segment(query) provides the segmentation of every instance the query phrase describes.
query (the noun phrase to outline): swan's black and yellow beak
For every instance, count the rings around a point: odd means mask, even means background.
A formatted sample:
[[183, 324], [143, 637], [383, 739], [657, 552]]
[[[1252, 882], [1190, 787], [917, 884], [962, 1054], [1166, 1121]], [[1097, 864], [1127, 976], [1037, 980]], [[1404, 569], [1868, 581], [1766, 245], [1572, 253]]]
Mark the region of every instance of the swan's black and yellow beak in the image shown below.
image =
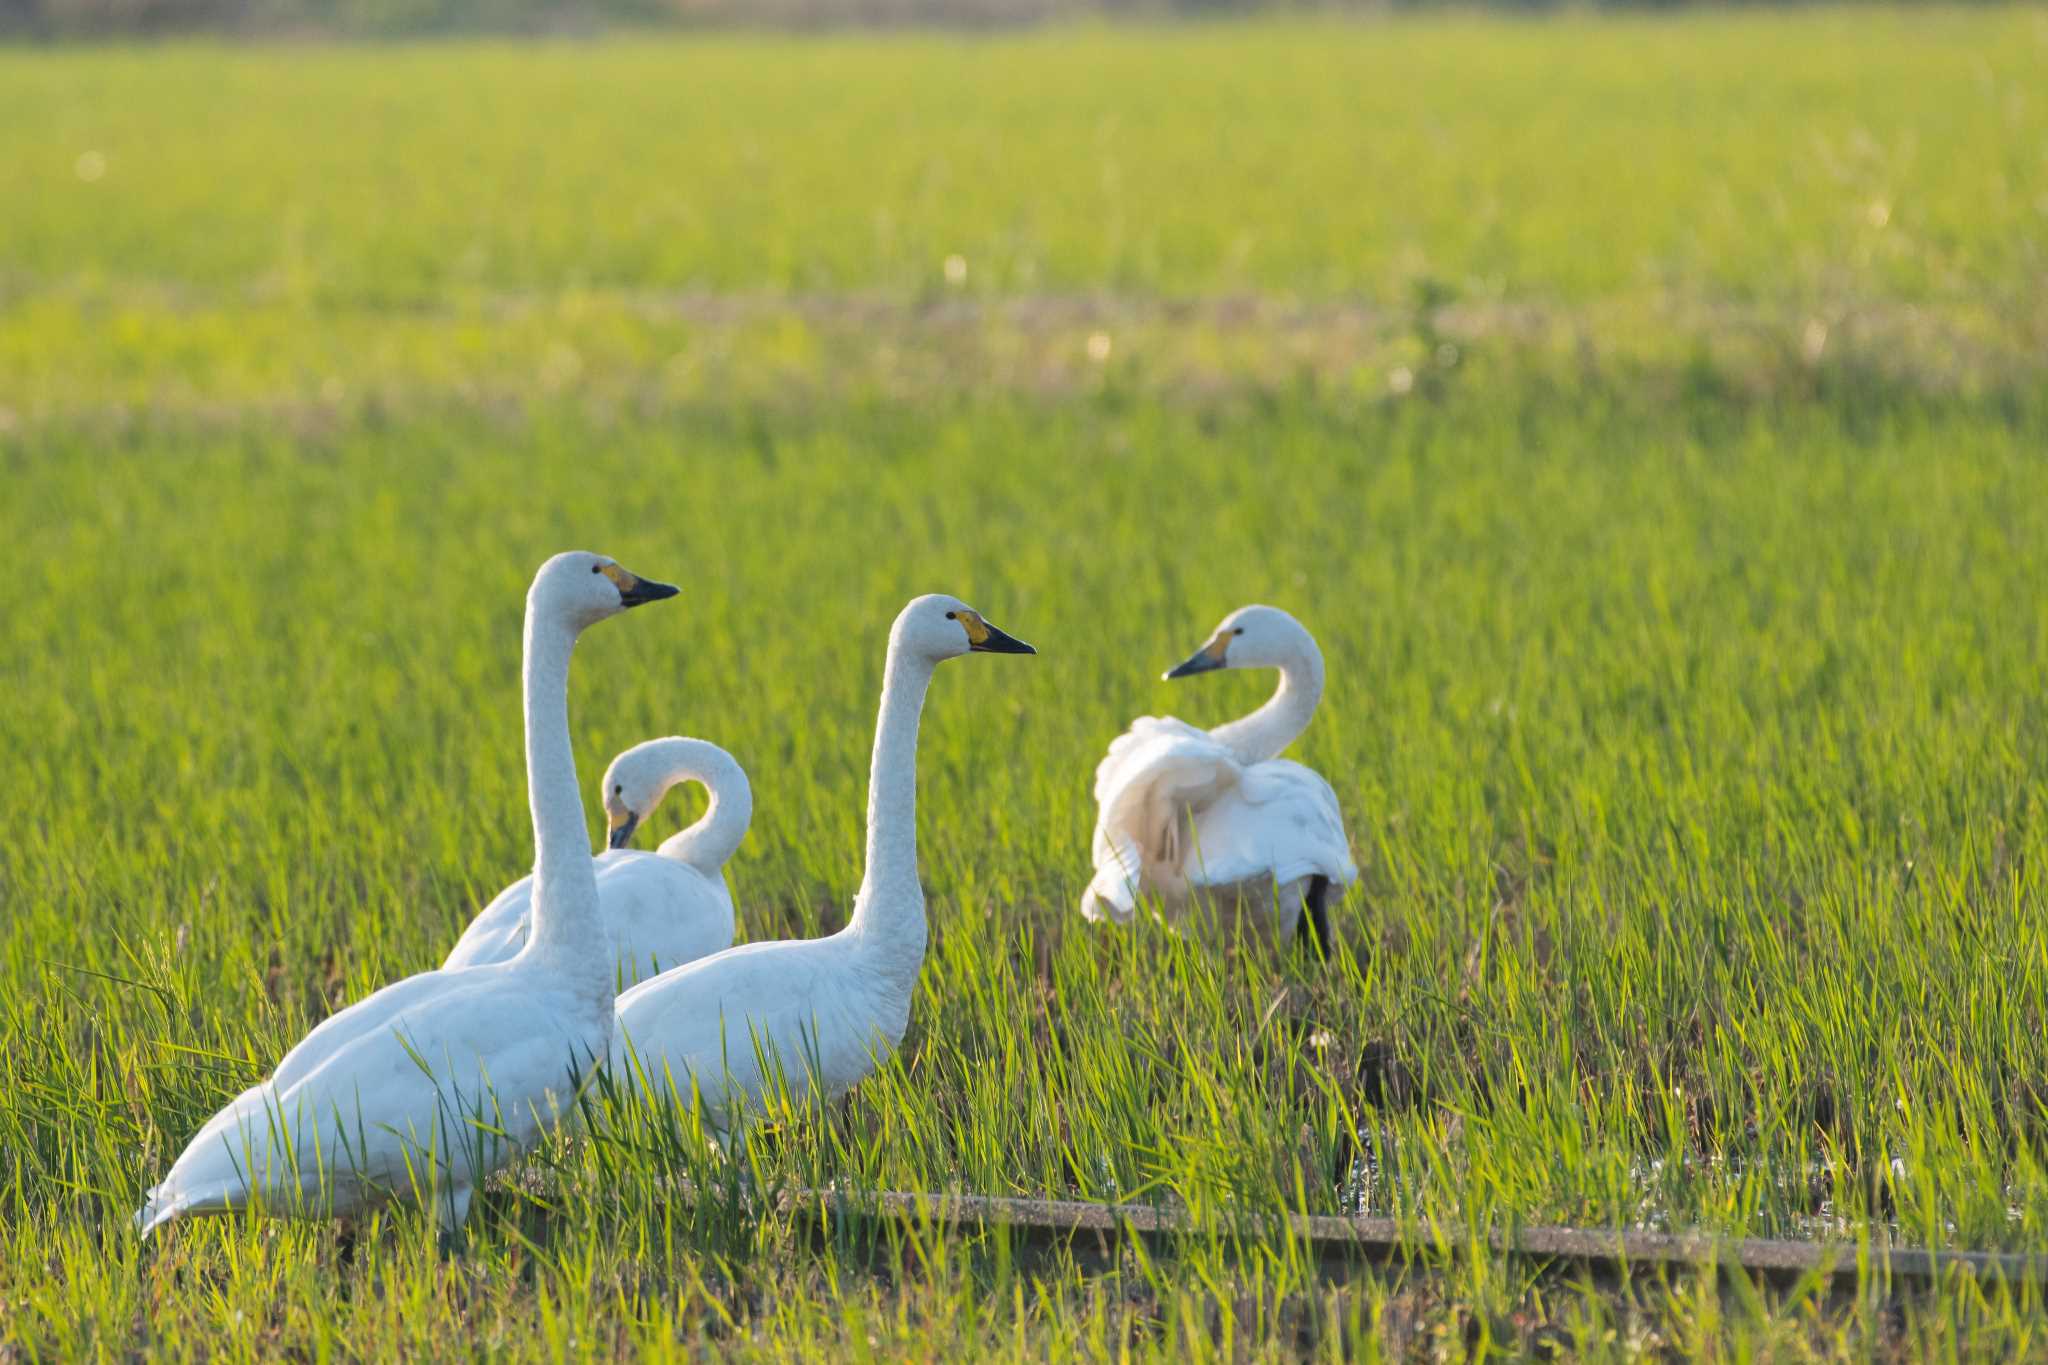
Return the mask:
[[679, 588], [673, 585], [641, 578], [615, 563], [600, 566], [601, 570], [617, 587], [623, 607], [630, 608], [679, 595]]
[[969, 636], [971, 652], [985, 652], [1015, 654], [1036, 654], [1034, 647], [1011, 636], [987, 621], [974, 611], [960, 612], [958, 619]]
[[986, 638], [971, 645], [972, 651], [1014, 654], [1033, 654], [1037, 652], [1033, 646], [1014, 637], [992, 625], [988, 625]]
[[626, 847], [630, 842], [640, 821], [638, 814], [629, 810], [620, 817], [613, 817], [609, 833], [608, 847], [615, 850]]
[[1226, 664], [1227, 651], [1231, 633], [1220, 629], [1203, 647], [1181, 663], [1166, 672], [1162, 677], [1167, 680], [1177, 679], [1223, 668]]

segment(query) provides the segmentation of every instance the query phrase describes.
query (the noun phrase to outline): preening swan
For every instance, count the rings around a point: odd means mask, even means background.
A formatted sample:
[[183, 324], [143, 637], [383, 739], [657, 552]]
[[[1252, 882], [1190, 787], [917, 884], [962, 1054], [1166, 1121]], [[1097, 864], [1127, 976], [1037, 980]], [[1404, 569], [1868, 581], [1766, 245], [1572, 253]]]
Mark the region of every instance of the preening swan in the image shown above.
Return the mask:
[[864, 1077], [895, 1048], [903, 1035], [928, 936], [916, 851], [916, 752], [921, 708], [938, 663], [970, 652], [1035, 653], [954, 598], [934, 595], [913, 599], [898, 616], [891, 632], [871, 767], [864, 877], [848, 926], [827, 938], [746, 944], [642, 982], [619, 997], [611, 1066], [617, 1080], [689, 1102], [693, 1083], [701, 1096], [706, 1126], [721, 1137], [734, 1134], [774, 1085], [778, 1069], [793, 1098], [841, 1093]]
[[[618, 755], [607, 768], [601, 788], [610, 831], [610, 848], [594, 859], [601, 918], [617, 963], [619, 989], [731, 946], [734, 930], [734, 907], [722, 868], [749, 827], [753, 795], [743, 770], [727, 751], [702, 739], [672, 737], [642, 742]], [[533, 878], [528, 875], [505, 889], [474, 919], [442, 966], [446, 969], [509, 960], [521, 950], [529, 933]], [[673, 785], [687, 781], [703, 783], [710, 796], [709, 808], [698, 821], [662, 843], [657, 854], [625, 848], [642, 819], [653, 811]]]
[[1180, 908], [1198, 889], [1219, 900], [1271, 908], [1274, 932], [1283, 937], [1306, 929], [1320, 952], [1329, 948], [1328, 901], [1357, 877], [1335, 794], [1324, 778], [1298, 763], [1276, 757], [1306, 728], [1324, 688], [1324, 659], [1309, 632], [1283, 610], [1253, 604], [1228, 615], [1201, 649], [1164, 675], [1171, 680], [1221, 668], [1277, 668], [1282, 676], [1274, 697], [1250, 715], [1205, 732], [1172, 717], [1142, 717], [1113, 742], [1095, 777], [1098, 822], [1093, 837], [1094, 876], [1083, 897], [1081, 909], [1090, 920], [1130, 921], [1140, 895], [1155, 895], [1170, 909]]
[[527, 597], [524, 638], [525, 742], [536, 857], [532, 936], [520, 953], [502, 964], [425, 972], [392, 984], [325, 1020], [288, 1052], [269, 1078], [244, 1091], [200, 1129], [134, 1217], [142, 1236], [170, 1220], [253, 1205], [265, 1213], [313, 1217], [346, 1215], [385, 1198], [433, 1199], [446, 1233], [464, 1221], [475, 1185], [534, 1141], [571, 1103], [578, 1079], [607, 1054], [613, 1022], [613, 963], [599, 924], [598, 898], [573, 764], [566, 696], [571, 651], [581, 630], [627, 608], [673, 596], [678, 589], [636, 577], [606, 557], [573, 551], [553, 557], [537, 573]]

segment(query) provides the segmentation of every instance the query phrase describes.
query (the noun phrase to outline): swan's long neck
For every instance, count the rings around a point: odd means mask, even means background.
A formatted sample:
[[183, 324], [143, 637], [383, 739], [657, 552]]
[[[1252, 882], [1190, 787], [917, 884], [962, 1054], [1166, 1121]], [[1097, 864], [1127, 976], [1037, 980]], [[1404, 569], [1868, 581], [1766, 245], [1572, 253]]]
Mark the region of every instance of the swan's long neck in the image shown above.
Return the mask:
[[525, 732], [529, 798], [535, 837], [535, 886], [530, 943], [524, 953], [571, 962], [586, 958], [601, 975], [610, 973], [599, 923], [597, 887], [581, 805], [567, 717], [569, 664], [576, 633], [528, 604], [524, 644]]
[[876, 968], [892, 985], [908, 992], [914, 985], [928, 939], [918, 872], [916, 841], [916, 757], [921, 711], [933, 671], [931, 662], [904, 655], [891, 641], [871, 766], [864, 878], [847, 931], [873, 959]]
[[743, 770], [731, 756], [712, 744], [686, 739], [677, 741], [665, 779], [667, 785], [693, 780], [703, 784], [709, 796], [709, 807], [698, 820], [659, 845], [660, 855], [683, 862], [711, 877], [717, 877], [750, 826], [753, 803], [750, 784]]
[[1324, 689], [1324, 662], [1320, 651], [1312, 639], [1304, 639], [1296, 653], [1280, 665], [1280, 682], [1272, 698], [1251, 714], [1211, 730], [1212, 736], [1229, 747], [1242, 763], [1262, 762], [1277, 756], [1305, 730], [1315, 711]]

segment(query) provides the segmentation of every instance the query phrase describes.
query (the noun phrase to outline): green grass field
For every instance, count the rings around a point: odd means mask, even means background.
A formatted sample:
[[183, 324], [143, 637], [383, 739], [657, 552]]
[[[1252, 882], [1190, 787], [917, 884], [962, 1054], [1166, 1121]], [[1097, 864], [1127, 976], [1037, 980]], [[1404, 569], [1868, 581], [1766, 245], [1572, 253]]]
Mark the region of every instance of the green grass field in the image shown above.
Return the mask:
[[[1697, 1274], [1609, 1287], [1435, 1246], [1409, 1272], [1322, 1276], [1298, 1245], [1241, 1235], [1248, 1214], [1305, 1211], [2048, 1251], [2048, 145], [2048, 13], [2005, 9], [1058, 29], [1024, 36], [644, 39], [589, 44], [23, 50], [0, 53], [0, 526], [12, 579], [0, 642], [0, 1358], [577, 1356], [635, 1350], [819, 1358], [1589, 1354], [2029, 1355], [2048, 1341], [2041, 1288], [1954, 1278], [1937, 1295], [1717, 1289]], [[858, 883], [868, 750], [887, 622], [913, 592], [954, 591], [1042, 652], [944, 667], [922, 733], [920, 839], [934, 937], [904, 1054], [825, 1115], [791, 1115], [752, 1148], [761, 1184], [1144, 1199], [1188, 1206], [1205, 1231], [1174, 1255], [1095, 1264], [859, 1224], [822, 1242], [790, 1216], [751, 1213], [700, 1137], [644, 1114], [538, 1157], [490, 1191], [459, 1259], [403, 1210], [358, 1234], [270, 1222], [191, 1224], [140, 1250], [126, 1215], [201, 1120], [331, 1008], [439, 959], [471, 912], [529, 862], [516, 692], [522, 589], [543, 556], [578, 545], [684, 585], [684, 600], [591, 633], [570, 696], [585, 785], [629, 742], [674, 731], [717, 739], [750, 770], [758, 813], [729, 871], [748, 939], [836, 928]], [[1231, 606], [1285, 604], [1318, 633], [1332, 687], [1296, 754], [1334, 781], [1361, 867], [1333, 965], [1080, 922], [1095, 760], [1137, 713], [1214, 723], [1249, 709], [1268, 677], [1156, 682]], [[652, 834], [694, 817], [679, 793]]]

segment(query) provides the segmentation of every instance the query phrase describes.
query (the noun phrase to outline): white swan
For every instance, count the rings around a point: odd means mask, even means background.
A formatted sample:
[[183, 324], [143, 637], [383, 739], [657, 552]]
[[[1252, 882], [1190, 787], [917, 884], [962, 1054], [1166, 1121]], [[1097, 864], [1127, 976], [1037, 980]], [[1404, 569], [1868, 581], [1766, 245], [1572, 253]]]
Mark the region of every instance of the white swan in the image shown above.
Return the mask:
[[916, 850], [916, 754], [920, 712], [936, 664], [970, 652], [1035, 653], [952, 597], [917, 597], [898, 616], [891, 632], [871, 768], [864, 878], [848, 926], [822, 939], [745, 944], [641, 983], [619, 997], [611, 1064], [617, 1080], [689, 1102], [695, 1083], [707, 1127], [723, 1139], [739, 1131], [781, 1074], [793, 1098], [841, 1093], [867, 1075], [901, 1041], [928, 937]]
[[676, 588], [636, 578], [608, 558], [574, 551], [551, 558], [536, 575], [527, 598], [524, 645], [525, 730], [530, 805], [536, 840], [536, 930], [523, 952], [505, 964], [421, 973], [392, 984], [323, 1021], [287, 1054], [269, 1078], [241, 1093], [199, 1131], [134, 1217], [142, 1236], [171, 1220], [254, 1205], [269, 1214], [344, 1216], [387, 1197], [434, 1200], [446, 1234], [461, 1226], [475, 1184], [527, 1146], [571, 1103], [577, 1082], [608, 1049], [613, 1021], [613, 963], [605, 949], [568, 728], [566, 692], [571, 651], [581, 630], [627, 608], [674, 595]]
[[[723, 748], [702, 739], [673, 737], [642, 742], [618, 755], [607, 768], [601, 789], [610, 829], [610, 848], [594, 859], [602, 922], [615, 956], [619, 989], [730, 947], [734, 932], [734, 904], [722, 868], [749, 827], [753, 805], [750, 784], [736, 761]], [[523, 948], [529, 930], [533, 879], [528, 875], [505, 889], [472, 921], [442, 966], [447, 969], [509, 960]], [[642, 819], [658, 805], [672, 786], [692, 779], [707, 787], [710, 807], [698, 821], [661, 844], [657, 854], [625, 848]]]
[[1080, 906], [1090, 920], [1130, 921], [1140, 895], [1150, 894], [1177, 910], [1199, 889], [1218, 901], [1269, 909], [1275, 934], [1283, 938], [1306, 928], [1319, 952], [1328, 950], [1328, 894], [1357, 880], [1335, 793], [1322, 777], [1298, 763], [1276, 757], [1307, 727], [1325, 684], [1322, 654], [1308, 631], [1285, 611], [1253, 604], [1227, 616], [1204, 647], [1164, 676], [1172, 680], [1220, 668], [1276, 667], [1282, 676], [1275, 695], [1254, 713], [1206, 732], [1171, 717], [1142, 717], [1113, 742], [1095, 777], [1098, 819], [1093, 838], [1094, 875]]

